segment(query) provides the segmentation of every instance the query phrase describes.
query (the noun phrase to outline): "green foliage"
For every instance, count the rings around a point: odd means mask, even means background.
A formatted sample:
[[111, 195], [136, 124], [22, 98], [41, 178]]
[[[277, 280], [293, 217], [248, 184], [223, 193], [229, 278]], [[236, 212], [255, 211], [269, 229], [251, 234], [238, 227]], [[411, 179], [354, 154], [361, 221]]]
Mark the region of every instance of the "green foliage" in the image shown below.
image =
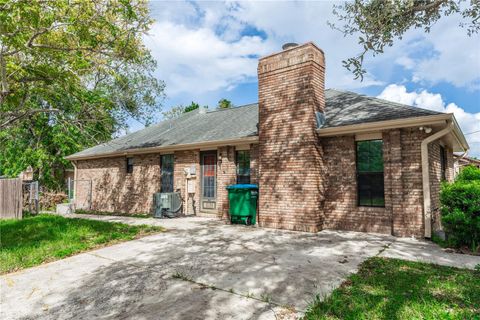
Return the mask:
[[[168, 120], [177, 118], [183, 114], [186, 113], [193, 111], [200, 108], [199, 104], [192, 101], [190, 105], [186, 106], [181, 105], [173, 107], [169, 110], [162, 113], [164, 118], [164, 119]], [[208, 108], [208, 106], [204, 106], [204, 108]]]
[[458, 181], [480, 181], [480, 168], [478, 168], [472, 165], [470, 165], [463, 168], [462, 169], [456, 179]]
[[185, 107], [184, 113], [186, 113], [200, 108], [199, 104], [192, 101], [192, 102], [189, 106]]
[[459, 269], [431, 264], [375, 257], [367, 260], [360, 265], [358, 273], [352, 275], [338, 288], [334, 290], [330, 296], [323, 300], [318, 297], [308, 308], [304, 320], [319, 319], [475, 319], [480, 309], [480, 278], [473, 270]]
[[442, 223], [445, 229], [447, 236], [447, 244], [457, 247], [466, 246], [473, 251], [478, 251], [480, 243], [480, 180], [468, 180], [475, 176], [475, 170], [469, 170], [464, 175], [459, 177], [454, 183], [448, 184], [443, 184], [440, 196], [442, 217]]
[[218, 109], [225, 109], [229, 108], [234, 107], [234, 106], [231, 101], [228, 100], [224, 98], [223, 98], [219, 100], [218, 105]]
[[164, 85], [153, 76], [155, 62], [141, 42], [152, 21], [148, 15], [148, 2], [141, 0], [72, 1], [62, 0], [30, 1], [26, 0], [10, 1], [0, 0], [0, 146], [0, 172], [13, 177], [30, 165], [34, 168], [34, 177], [49, 187], [56, 188], [62, 183], [58, 173], [69, 164], [63, 160], [64, 156], [108, 140], [117, 132], [127, 127], [126, 119], [133, 118], [146, 124], [153, 122], [159, 111]]
[[[200, 108], [199, 104], [192, 101], [190, 105], [186, 106], [181, 105], [173, 107], [169, 110], [162, 113], [164, 118], [164, 119], [168, 120], [177, 118], [183, 114], [186, 113], [193, 111]], [[208, 106], [204, 106], [204, 108], [208, 109]]]
[[362, 79], [366, 71], [363, 67], [364, 56], [370, 52], [373, 56], [383, 53], [385, 48], [393, 45], [395, 41], [400, 39], [409, 29], [422, 28], [427, 34], [431, 28], [440, 18], [456, 13], [462, 14], [463, 19], [459, 26], [465, 28], [468, 35], [478, 33], [480, 29], [480, 1], [450, 0], [398, 0], [394, 1], [376, 0], [354, 0], [338, 5], [334, 5], [333, 13], [343, 24], [328, 22], [331, 27], [340, 31], [346, 36], [358, 36], [358, 44], [362, 48], [360, 53], [356, 56], [343, 61], [343, 65], [355, 75], [355, 79]]
[[132, 226], [120, 223], [112, 223], [94, 220], [65, 218], [60, 216], [42, 214], [37, 216], [25, 218], [21, 220], [0, 220], [0, 241], [2, 245], [0, 249], [0, 273], [6, 273], [60, 259], [93, 248], [120, 241], [131, 240], [144, 235], [164, 230], [162, 228], [144, 225]]
[[170, 110], [162, 112], [163, 117], [165, 120], [169, 120], [177, 118], [183, 114], [184, 112], [185, 114], [185, 107], [181, 105], [177, 106], [175, 106], [170, 109]]

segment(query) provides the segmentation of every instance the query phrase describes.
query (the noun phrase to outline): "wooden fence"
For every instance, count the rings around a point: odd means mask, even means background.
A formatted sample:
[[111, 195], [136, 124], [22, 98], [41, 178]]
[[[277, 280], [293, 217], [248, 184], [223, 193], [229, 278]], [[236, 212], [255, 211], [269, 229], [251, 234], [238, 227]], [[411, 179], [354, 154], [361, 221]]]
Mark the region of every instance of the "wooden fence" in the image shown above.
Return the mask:
[[22, 179], [0, 179], [0, 219], [12, 218], [21, 219], [22, 217], [23, 201], [22, 196], [23, 198]]

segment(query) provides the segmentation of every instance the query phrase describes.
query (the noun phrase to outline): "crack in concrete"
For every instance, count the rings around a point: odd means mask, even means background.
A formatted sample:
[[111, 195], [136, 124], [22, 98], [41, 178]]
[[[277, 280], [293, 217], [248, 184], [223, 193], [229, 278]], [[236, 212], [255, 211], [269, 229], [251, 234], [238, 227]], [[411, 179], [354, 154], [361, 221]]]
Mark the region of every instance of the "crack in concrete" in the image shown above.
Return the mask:
[[390, 246], [394, 243], [392, 242], [388, 242], [388, 243], [382, 246], [382, 247], [375, 256], [377, 257], [379, 256], [385, 251], [390, 248]]
[[[172, 276], [172, 278], [178, 280], [190, 283], [195, 284], [203, 288], [213, 290], [218, 290], [230, 294], [258, 301], [267, 304], [267, 307], [274, 313], [275, 317], [277, 317], [275, 312], [272, 306], [279, 307], [283, 309], [289, 309], [284, 305], [273, 301], [269, 299], [259, 298], [249, 293], [246, 294], [234, 291], [233, 288], [228, 290], [220, 287], [218, 287], [212, 284], [208, 284], [196, 281], [191, 278], [187, 276]], [[300, 310], [303, 314], [305, 311]], [[294, 310], [298, 312], [298, 310]]]

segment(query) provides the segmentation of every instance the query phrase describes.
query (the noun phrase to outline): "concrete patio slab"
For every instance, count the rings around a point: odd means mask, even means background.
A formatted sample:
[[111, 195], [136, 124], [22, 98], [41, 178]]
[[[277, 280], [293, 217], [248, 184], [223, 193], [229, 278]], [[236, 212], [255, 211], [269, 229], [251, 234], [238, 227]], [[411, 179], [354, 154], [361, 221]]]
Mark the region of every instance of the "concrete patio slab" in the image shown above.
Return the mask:
[[[227, 225], [214, 219], [194, 218], [162, 220], [151, 219], [151, 223], [163, 225], [167, 228], [166, 232], [84, 253], [65, 259], [1, 277], [1, 304], [0, 319], [70, 319], [74, 318], [137, 319], [291, 319], [302, 313], [315, 294], [326, 296], [335, 288], [366, 259], [376, 255], [400, 257], [401, 250], [412, 250], [411, 256], [422, 257], [421, 253], [432, 249], [430, 258], [437, 254], [436, 248], [424, 247], [416, 248], [421, 242], [382, 235], [351, 232], [323, 231], [316, 234]], [[139, 224], [148, 223], [148, 219], [99, 216], [93, 219]], [[452, 263], [456, 258], [444, 254], [442, 262]]]

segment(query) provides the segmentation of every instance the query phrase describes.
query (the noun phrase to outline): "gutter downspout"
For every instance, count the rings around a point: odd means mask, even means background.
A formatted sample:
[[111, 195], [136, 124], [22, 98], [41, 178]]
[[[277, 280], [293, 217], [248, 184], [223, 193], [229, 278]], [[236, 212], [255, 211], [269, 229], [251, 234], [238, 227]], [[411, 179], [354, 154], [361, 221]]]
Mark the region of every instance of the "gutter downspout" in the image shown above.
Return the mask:
[[423, 196], [423, 202], [424, 222], [425, 226], [424, 233], [425, 238], [431, 238], [432, 230], [431, 203], [429, 162], [428, 151], [428, 144], [444, 136], [449, 133], [453, 130], [453, 122], [448, 119], [445, 128], [434, 134], [424, 139], [421, 143], [421, 150], [422, 172]]

